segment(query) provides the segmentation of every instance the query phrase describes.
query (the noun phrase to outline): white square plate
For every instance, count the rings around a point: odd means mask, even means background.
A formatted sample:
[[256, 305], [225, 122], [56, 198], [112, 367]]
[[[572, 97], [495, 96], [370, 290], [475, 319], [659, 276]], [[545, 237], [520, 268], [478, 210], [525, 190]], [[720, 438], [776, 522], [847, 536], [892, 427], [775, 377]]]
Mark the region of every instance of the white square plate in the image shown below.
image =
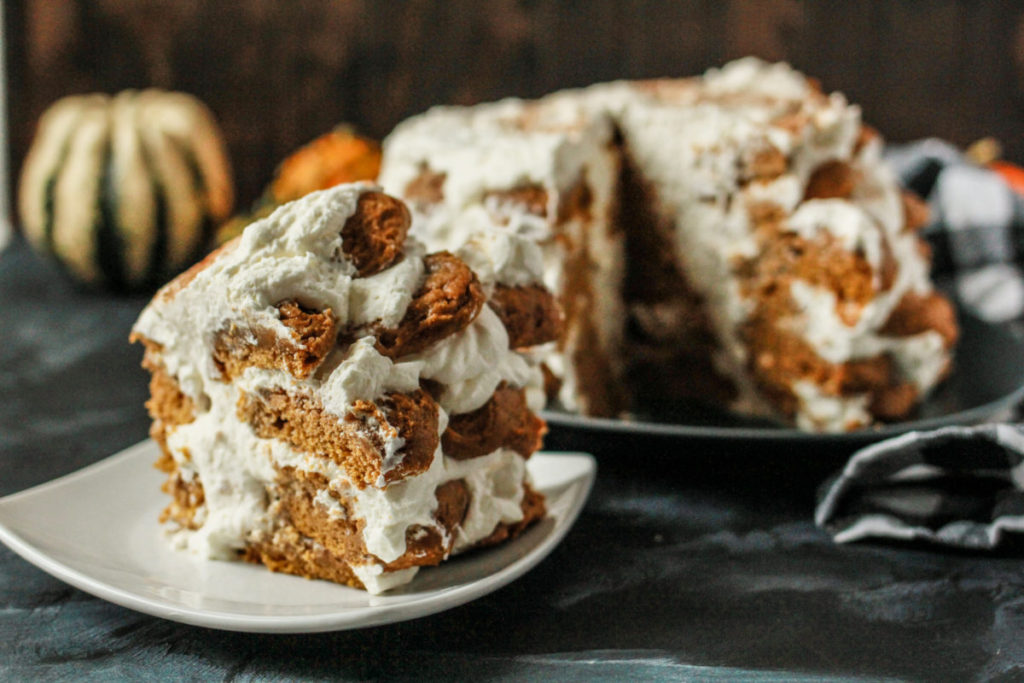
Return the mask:
[[152, 467], [159, 449], [148, 440], [82, 470], [0, 500], [0, 539], [20, 556], [54, 576], [82, 590], [125, 607], [175, 621], [221, 629], [258, 632], [312, 632], [359, 628], [415, 618], [449, 609], [499, 589], [535, 566], [561, 541], [581, 511], [592, 486], [596, 471], [595, 459], [585, 454], [535, 454], [527, 463], [536, 487], [547, 497], [548, 516], [509, 543], [455, 557], [439, 566], [422, 569], [411, 583], [380, 596], [328, 582], [271, 573], [259, 564], [205, 560], [170, 548], [156, 519], [166, 498], [158, 490], [164, 476]]

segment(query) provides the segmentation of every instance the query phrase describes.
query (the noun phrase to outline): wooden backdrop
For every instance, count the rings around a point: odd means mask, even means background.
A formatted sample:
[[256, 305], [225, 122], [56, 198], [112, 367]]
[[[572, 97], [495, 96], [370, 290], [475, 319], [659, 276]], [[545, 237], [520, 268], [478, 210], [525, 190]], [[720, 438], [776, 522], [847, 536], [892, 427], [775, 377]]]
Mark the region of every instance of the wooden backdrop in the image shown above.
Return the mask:
[[863, 105], [865, 117], [894, 141], [937, 134], [962, 145], [989, 134], [1003, 140], [1009, 157], [1024, 161], [1024, 3], [974, 0], [807, 2], [796, 0], [709, 0], [692, 2], [585, 0], [362, 1], [358, 0], [3, 0], [6, 8], [12, 167], [18, 169], [41, 111], [63, 94], [153, 86], [192, 92], [210, 105], [225, 129], [243, 205], [256, 196], [284, 154], [343, 120], [354, 123], [371, 136], [383, 136], [401, 119], [438, 103], [472, 103], [510, 95], [535, 96], [559, 88], [618, 78], [692, 75], [732, 58], [750, 54], [787, 60]]

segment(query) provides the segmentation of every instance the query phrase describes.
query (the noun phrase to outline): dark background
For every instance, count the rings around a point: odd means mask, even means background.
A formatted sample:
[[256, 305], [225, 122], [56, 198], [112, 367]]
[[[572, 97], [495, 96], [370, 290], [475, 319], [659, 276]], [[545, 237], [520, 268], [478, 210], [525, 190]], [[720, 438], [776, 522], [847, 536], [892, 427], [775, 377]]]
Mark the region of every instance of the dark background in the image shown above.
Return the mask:
[[342, 121], [353, 122], [370, 135], [382, 138], [397, 122], [434, 104], [479, 102], [510, 95], [537, 96], [556, 89], [612, 79], [691, 75], [745, 54], [787, 60], [863, 106], [865, 118], [896, 142], [935, 134], [963, 145], [990, 134], [1003, 141], [1010, 159], [1024, 159], [1024, 3], [968, 0], [825, 2], [786, 0], [712, 0], [697, 2], [639, 2], [539, 0], [366, 2], [353, 0], [203, 2], [198, 0], [4, 0], [10, 84], [11, 152], [15, 179], [39, 116], [51, 102], [67, 94], [150, 86], [189, 91], [208, 103], [222, 123], [235, 169], [241, 207], [254, 200], [278, 163], [291, 150]]

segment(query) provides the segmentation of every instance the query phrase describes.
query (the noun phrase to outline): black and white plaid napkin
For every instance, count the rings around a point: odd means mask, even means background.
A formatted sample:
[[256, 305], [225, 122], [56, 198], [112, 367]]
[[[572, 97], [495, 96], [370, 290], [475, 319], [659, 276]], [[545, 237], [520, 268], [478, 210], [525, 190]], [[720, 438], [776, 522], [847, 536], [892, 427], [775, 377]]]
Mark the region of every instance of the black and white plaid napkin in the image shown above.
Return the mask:
[[[837, 543], [871, 538], [904, 541], [919, 541], [964, 549], [993, 549], [1014, 533], [1024, 534], [1024, 426], [1016, 422], [968, 427], [952, 426], [929, 432], [912, 432], [857, 451], [840, 473], [821, 488], [814, 522], [831, 534]], [[887, 156], [906, 186], [928, 200], [933, 219], [923, 232], [933, 247], [935, 279], [945, 284], [964, 309], [985, 320], [1024, 328], [1024, 201], [996, 172], [968, 161], [958, 149], [942, 141], [931, 139], [889, 149]], [[1019, 410], [1012, 419], [1020, 420]]]
[[993, 548], [1003, 540], [1004, 531], [1024, 532], [1024, 430], [1017, 425], [993, 424], [974, 427], [948, 427], [925, 433], [913, 432], [864, 448], [852, 457], [838, 478], [827, 487], [816, 511], [815, 522], [832, 534], [836, 543], [872, 538], [921, 541], [967, 549]]
[[1020, 319], [1024, 313], [1024, 222], [1024, 202], [995, 171], [969, 162], [957, 148], [935, 138], [915, 143], [889, 147], [886, 157], [906, 186], [928, 201], [932, 214], [930, 224], [924, 228], [924, 234], [933, 248], [933, 274], [939, 282], [952, 280], [952, 290], [966, 309], [991, 323]]

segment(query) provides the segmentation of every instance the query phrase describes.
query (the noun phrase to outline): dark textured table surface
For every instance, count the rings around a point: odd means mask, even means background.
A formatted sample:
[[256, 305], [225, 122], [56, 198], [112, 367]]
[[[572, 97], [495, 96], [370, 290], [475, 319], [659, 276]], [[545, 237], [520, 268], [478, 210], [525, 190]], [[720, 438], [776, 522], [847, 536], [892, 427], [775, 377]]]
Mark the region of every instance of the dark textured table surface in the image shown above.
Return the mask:
[[[867, 545], [839, 548], [811, 524], [814, 486], [842, 461], [842, 454], [760, 450], [738, 443], [593, 438], [564, 432], [552, 434], [551, 446], [598, 450], [599, 480], [584, 513], [560, 547], [534, 570], [502, 590], [451, 611], [408, 622], [358, 631], [282, 636], [219, 632], [158, 619], [104, 602], [48, 576], [0, 545], [0, 680], [221, 679], [377, 679], [548, 678], [558, 680], [736, 679], [745, 678], [791, 680], [802, 676], [1024, 680], [1024, 560]], [[126, 344], [128, 329], [144, 302], [79, 292], [16, 241], [0, 258], [0, 496], [37, 484], [98, 460], [146, 437], [146, 375], [138, 366], [141, 351]]]

